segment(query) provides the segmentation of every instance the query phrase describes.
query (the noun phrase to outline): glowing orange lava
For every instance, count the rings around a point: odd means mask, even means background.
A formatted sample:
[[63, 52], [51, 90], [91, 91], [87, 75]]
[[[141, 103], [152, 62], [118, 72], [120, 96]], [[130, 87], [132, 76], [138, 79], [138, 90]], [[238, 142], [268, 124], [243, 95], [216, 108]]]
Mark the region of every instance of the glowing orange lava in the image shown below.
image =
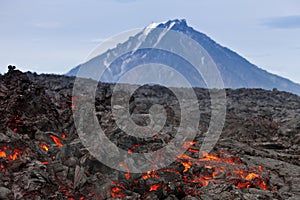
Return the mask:
[[133, 145], [130, 149], [129, 148], [127, 152], [129, 153], [127, 154], [132, 154], [134, 149], [138, 148], [140, 145], [141, 144], [137, 144]]
[[6, 158], [7, 157], [6, 152], [5, 152], [1, 150], [0, 151], [0, 158]]
[[20, 155], [24, 152], [18, 149], [11, 149], [11, 147], [9, 146], [5, 146], [1, 148], [0, 151], [0, 158], [5, 158], [7, 161], [16, 160], [18, 157]]
[[190, 147], [195, 145], [197, 143], [193, 141], [187, 141], [186, 143], [185, 141], [182, 147], [185, 149], [189, 148]]
[[259, 175], [254, 173], [250, 173], [250, 175], [249, 173], [245, 179], [249, 181], [250, 181], [256, 178], [259, 178]]
[[121, 192], [124, 190], [120, 187], [118, 186], [111, 189], [111, 196], [115, 198], [125, 198], [125, 195]]
[[[178, 184], [186, 186], [188, 187], [184, 188], [179, 187], [175, 188], [178, 192], [183, 192], [187, 195], [200, 195], [199, 188], [204, 187], [210, 184], [223, 184], [225, 183], [233, 185], [239, 188], [253, 188], [265, 190], [273, 190], [267, 183], [269, 178], [262, 174], [266, 172], [262, 166], [259, 166], [251, 168], [238, 157], [229, 155], [227, 152], [221, 150], [215, 154], [209, 154], [203, 151], [201, 156], [198, 158], [193, 158], [186, 154], [182, 154], [176, 158], [176, 162], [183, 166], [179, 168], [165, 168], [157, 171], [153, 170], [146, 173], [142, 174], [141, 178], [144, 180], [152, 179], [150, 180], [160, 179], [162, 174], [165, 178], [169, 172], [177, 175], [172, 179], [169, 180], [168, 184], [160, 182], [149, 187], [149, 192], [156, 191], [162, 188], [164, 192], [172, 194], [175, 189], [169, 189], [167, 185]], [[123, 198], [127, 196], [123, 194], [127, 186], [113, 183], [116, 185], [111, 191], [112, 197], [119, 198]], [[199, 153], [199, 150], [195, 147], [196, 143], [194, 142], [185, 142], [182, 147], [186, 148], [188, 153]], [[140, 187], [138, 179], [128, 186], [128, 190], [132, 188], [138, 188]], [[128, 180], [130, 177], [130, 172], [124, 163], [120, 163], [119, 165], [125, 168], [127, 172], [125, 176]], [[166, 156], [161, 154], [156, 156], [158, 162]], [[132, 154], [132, 150], [138, 146], [130, 148]], [[158, 153], [154, 152], [152, 153], [155, 155]]]
[[119, 166], [125, 168], [127, 172], [125, 175], [125, 176], [128, 181], [130, 178], [130, 171], [127, 165], [125, 164], [127, 163], [120, 163]]
[[142, 175], [142, 177], [144, 180], [152, 178], [159, 178], [159, 175], [158, 177], [157, 171], [148, 171], [146, 174]]
[[185, 168], [183, 172], [187, 172], [191, 167], [192, 166], [192, 162], [190, 161], [187, 162], [183, 161], [181, 163]]
[[58, 147], [62, 147], [63, 145], [60, 139], [57, 137], [53, 135], [50, 135], [50, 138], [55, 142]]
[[45, 144], [41, 143], [40, 146], [40, 147], [46, 151], [47, 153], [49, 151], [49, 147]]
[[[263, 171], [263, 167], [259, 166], [256, 168], [249, 168], [243, 163], [241, 159], [235, 156], [229, 156], [220, 150], [219, 155], [209, 154], [205, 152], [202, 152], [202, 158], [194, 159], [189, 156], [185, 154], [178, 157], [177, 162], [181, 163], [184, 167], [183, 173], [187, 173], [191, 169], [193, 165], [199, 165], [204, 164], [204, 168], [207, 169], [207, 172], [193, 175], [193, 177], [189, 176], [183, 176], [186, 184], [197, 183], [201, 186], [206, 186], [210, 182], [220, 182], [220, 178], [224, 174], [226, 178], [224, 181], [229, 180], [237, 180], [232, 183], [240, 188], [248, 188], [252, 187], [256, 188], [258, 187], [263, 190], [268, 190], [267, 185], [261, 174]], [[187, 142], [182, 146], [188, 148], [187, 152], [197, 153], [197, 149], [192, 147], [196, 144], [193, 142]]]
[[1, 163], [0, 162], [0, 167], [2, 172], [5, 172], [6, 170], [5, 166]]
[[9, 159], [12, 160], [16, 160], [16, 158], [23, 152], [17, 149], [14, 149], [13, 154], [9, 156]]
[[159, 183], [151, 186], [149, 191], [152, 192], [150, 191], [155, 191], [159, 189], [162, 185], [162, 183]]

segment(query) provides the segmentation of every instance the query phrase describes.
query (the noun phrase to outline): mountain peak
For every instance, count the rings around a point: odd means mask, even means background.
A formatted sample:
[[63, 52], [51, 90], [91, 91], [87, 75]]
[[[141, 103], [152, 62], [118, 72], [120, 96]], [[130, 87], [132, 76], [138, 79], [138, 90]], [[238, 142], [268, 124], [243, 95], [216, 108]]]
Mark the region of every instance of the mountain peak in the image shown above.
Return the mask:
[[172, 20], [169, 20], [164, 22], [160, 22], [158, 23], [154, 22], [150, 24], [146, 27], [146, 29], [163, 28], [171, 28], [175, 26], [184, 27], [188, 27], [186, 20], [187, 19], [176, 19]]
[[186, 19], [173, 19], [175, 20], [171, 20], [167, 21], [166, 25], [174, 24], [182, 26], [187, 26], [187, 24]]
[[[135, 53], [137, 48], [141, 47], [144, 41], [152, 41], [155, 47], [160, 42], [163, 37], [167, 37], [167, 32], [171, 30], [185, 34], [203, 47], [216, 64], [219, 71], [223, 79], [226, 88], [258, 88], [269, 89], [277, 88], [278, 90], [282, 90], [292, 92], [296, 94], [300, 94], [300, 85], [292, 82], [284, 78], [271, 74], [266, 71], [261, 69], [248, 61], [237, 53], [227, 48], [222, 46], [204, 34], [190, 27], [185, 19], [175, 19], [158, 23], [153, 23], [147, 26], [144, 30], [112, 50], [114, 52], [121, 52], [129, 50]], [[123, 57], [119, 59], [119, 63], [109, 68], [110, 70], [109, 74], [100, 81], [112, 82], [121, 74], [126, 72], [132, 69], [134, 64], [152, 62], [160, 59], [168, 62], [168, 66], [171, 66], [176, 69], [180, 70], [182, 69], [184, 73], [193, 73], [188, 70], [188, 64], [173, 59], [172, 55], [165, 55], [158, 51], [149, 52], [145, 51], [141, 51], [134, 56], [127, 58]], [[100, 63], [106, 67], [106, 63], [102, 59], [110, 57], [110, 52], [107, 52], [102, 55], [97, 56]], [[201, 81], [200, 85], [198, 80], [191, 83], [192, 87], [207, 87]], [[70, 71], [67, 75], [76, 75], [80, 67], [80, 65]], [[89, 78], [93, 77], [93, 71], [85, 77]], [[153, 29], [163, 29], [152, 34]], [[132, 46], [134, 50], [130, 49]]]

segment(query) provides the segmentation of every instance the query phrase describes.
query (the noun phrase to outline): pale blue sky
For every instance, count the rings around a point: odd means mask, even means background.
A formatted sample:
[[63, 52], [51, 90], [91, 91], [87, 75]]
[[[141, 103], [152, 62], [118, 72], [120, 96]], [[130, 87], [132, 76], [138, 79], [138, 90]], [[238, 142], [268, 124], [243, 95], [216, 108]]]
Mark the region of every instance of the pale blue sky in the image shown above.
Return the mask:
[[0, 73], [4, 73], [8, 64], [13, 64], [23, 70], [35, 71], [39, 73], [64, 73], [84, 60], [100, 41], [115, 34], [135, 28], [142, 28], [152, 22], [158, 22], [178, 18], [185, 18], [189, 25], [206, 34], [219, 43], [237, 52], [256, 65], [271, 72], [278, 74], [300, 83], [300, 0], [182, 0], [62, 0], [53, 0], [49, 1], [37, 0], [0, 0]]

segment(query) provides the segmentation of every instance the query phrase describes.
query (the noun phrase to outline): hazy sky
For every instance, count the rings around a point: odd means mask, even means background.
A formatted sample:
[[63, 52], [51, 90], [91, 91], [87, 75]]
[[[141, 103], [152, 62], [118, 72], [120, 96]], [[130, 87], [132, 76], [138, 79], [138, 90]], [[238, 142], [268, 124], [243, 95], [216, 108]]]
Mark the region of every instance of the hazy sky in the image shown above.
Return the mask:
[[222, 45], [235, 51], [256, 65], [271, 72], [278, 74], [300, 83], [300, 0], [294, 0], [158, 0], [51, 0], [47, 1], [39, 0], [0, 0], [0, 73], [4, 73], [8, 64], [13, 64], [23, 70], [35, 71], [39, 73], [64, 73], [83, 61], [100, 41], [113, 35], [135, 28], [142, 28], [152, 22], [158, 22], [178, 18], [185, 18], [190, 26], [204, 33]]

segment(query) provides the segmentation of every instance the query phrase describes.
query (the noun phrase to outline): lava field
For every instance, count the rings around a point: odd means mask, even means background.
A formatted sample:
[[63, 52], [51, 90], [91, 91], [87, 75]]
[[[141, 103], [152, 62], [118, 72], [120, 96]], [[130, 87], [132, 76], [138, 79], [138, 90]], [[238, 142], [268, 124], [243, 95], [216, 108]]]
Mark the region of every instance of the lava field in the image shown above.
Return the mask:
[[[0, 200], [15, 199], [41, 200], [48, 199], [58, 200], [63, 199], [73, 200], [132, 199], [154, 199], [176, 200], [244, 199], [248, 200], [261, 199], [296, 200], [300, 199], [300, 96], [275, 90], [269, 91], [258, 89], [226, 89], [227, 103], [225, 124], [220, 138], [210, 153], [199, 151], [209, 127], [211, 116], [211, 103], [208, 89], [194, 88], [198, 99], [200, 114], [200, 119], [196, 137], [190, 141], [185, 141], [182, 145], [187, 151], [173, 159], [173, 163], [166, 167], [141, 173], [132, 173], [126, 163], [116, 163], [124, 172], [110, 168], [97, 160], [82, 143], [74, 123], [73, 110], [79, 106], [75, 103], [86, 96], [73, 96], [73, 91], [75, 77], [39, 74], [10, 69], [8, 73], [0, 76]], [[122, 131], [115, 122], [111, 107], [111, 98], [115, 84], [99, 83], [96, 93], [95, 108], [98, 121], [108, 138], [119, 148], [125, 150], [128, 154], [150, 152], [156, 157], [158, 162], [164, 160], [168, 155], [156, 154], [157, 150], [169, 144], [175, 136], [177, 128], [180, 124], [180, 106], [171, 91], [167, 88], [155, 85], [140, 86], [129, 101], [129, 108], [133, 121], [141, 126], [146, 125], [149, 118], [149, 110], [154, 103], [164, 106], [167, 114], [166, 123], [161, 131], [155, 135], [147, 138], [137, 138], [129, 135]], [[88, 128], [83, 134], [89, 134]], [[183, 92], [187, 89], [177, 89]], [[123, 98], [121, 93], [118, 98]]]

